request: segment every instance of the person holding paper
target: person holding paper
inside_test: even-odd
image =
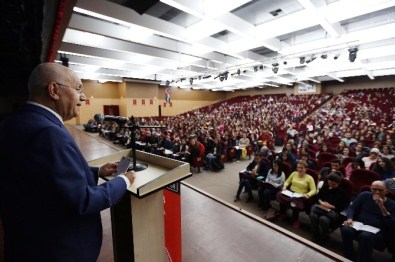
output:
[[[308,164],[304,161],[301,160],[297,162],[297,171],[291,173],[285,182],[281,191],[277,193],[276,198],[280,205],[280,210],[279,219],[284,219],[286,216],[286,210],[289,206],[292,211],[291,221],[292,227],[296,229],[299,228],[299,212],[306,209],[309,204],[309,198],[316,194],[316,185],[313,177],[306,173],[307,165]],[[293,197],[289,197],[286,193],[292,193]]]
[[[266,164],[266,161],[262,160],[260,155],[255,155],[253,160],[246,168],[244,172],[242,172],[243,176],[240,180],[236,195],[234,199],[234,203],[240,200],[240,195],[244,187],[248,194],[248,197],[245,202],[249,202],[253,200],[252,187],[253,184],[257,182],[257,177],[260,176],[264,177],[265,180],[266,178],[268,168]]]
[[[331,226],[335,225],[339,225],[344,219],[340,214],[348,205],[350,201],[345,191],[339,186],[342,180],[342,179],[337,172],[331,172],[326,178],[326,180],[323,186],[319,191],[317,195],[317,202],[312,206],[310,214],[310,227],[312,234],[314,242],[318,243],[323,244],[328,240],[329,235]]]
[[[28,83],[29,99],[15,114],[1,123],[0,132],[0,163],[7,171],[0,173],[0,213],[4,229],[5,261],[71,261],[92,262],[97,260],[102,242],[102,228],[100,212],[118,202],[124,195],[130,185],[134,182],[135,176],[133,172],[124,173],[105,183],[97,185],[99,177],[111,175],[117,171],[117,164],[113,163],[106,164],[101,167],[89,167],[73,138],[64,125],[64,121],[71,120],[79,115],[81,103],[87,99],[82,90],[82,83],[77,74],[68,68],[56,63],[44,63],[39,65],[32,71]]]
[[[347,210],[347,220],[345,221],[340,229],[343,243],[344,252],[344,256],[349,259],[354,259],[353,240],[358,240],[358,246],[357,261],[371,261],[372,259],[373,248],[383,250],[386,248],[389,241],[392,237],[395,229],[395,201],[386,197],[388,190],[384,182],[382,181],[374,181],[371,185],[371,192],[366,191],[359,194],[354,200]],[[357,221],[380,230],[376,233],[370,232],[363,230],[358,230],[353,227],[354,221]]]
[[[270,208],[270,201],[275,199],[275,197],[277,193],[282,187],[284,183],[285,179],[285,175],[282,169],[282,161],[279,159],[275,159],[273,162],[272,167],[267,174],[265,182],[258,189],[259,203],[260,209],[261,207],[264,211]]]

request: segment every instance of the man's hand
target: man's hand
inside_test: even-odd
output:
[[[384,206],[384,200],[377,194],[373,194],[373,199],[377,205],[381,208],[385,207]]]
[[[350,218],[346,220],[343,222],[344,227],[345,226],[352,226],[353,222],[354,221]]]
[[[123,174],[124,175],[129,179],[131,185],[134,183],[135,179],[135,173],[134,171],[130,171]]]
[[[99,176],[102,177],[110,176],[116,172],[117,170],[118,164],[114,163],[108,163],[100,167],[99,172]]]

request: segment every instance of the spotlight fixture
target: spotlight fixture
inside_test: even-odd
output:
[[[227,71],[223,73],[224,79],[227,80],[229,72]]]
[[[69,58],[67,58],[65,54],[60,54],[60,59],[62,63],[63,66],[68,67],[69,67]]]
[[[233,76],[237,74],[238,75],[242,74],[241,73],[241,71],[239,68],[236,72],[232,73],[231,72],[231,76]]]
[[[279,69],[279,64],[277,63],[272,64],[273,67],[272,68],[273,73],[277,74],[277,73]]]
[[[336,55],[332,58],[335,60],[337,60],[339,56],[340,55]]]
[[[224,71],[226,72],[220,73],[213,79],[220,78],[218,79],[222,82],[223,80],[227,80],[229,72],[228,71]]]
[[[354,62],[357,56],[357,54],[358,48],[351,48],[347,51],[349,51],[349,60],[350,62]]]
[[[300,57],[300,64],[304,64],[305,62],[305,57]]]
[[[284,61],[283,64],[286,65],[287,65],[287,61]]]
[[[322,54],[321,57],[323,59],[327,59],[327,54]]]

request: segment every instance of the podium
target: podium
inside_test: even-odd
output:
[[[181,247],[181,227],[180,229],[181,217],[177,218],[180,223],[176,224],[179,232],[165,232],[165,217],[164,192],[168,186],[173,192],[175,187],[179,189],[179,182],[187,177],[191,176],[189,163],[184,162],[136,150],[136,162],[140,164],[145,164],[149,167],[141,171],[136,172],[136,178],[134,184],[129,187],[127,192],[121,200],[111,208],[111,219],[113,240],[114,256],[115,261],[132,261],[141,262],[153,261],[157,262],[164,261],[169,261],[169,256],[171,256],[166,249],[165,239],[168,241],[179,241],[179,250]],[[122,156],[132,157],[132,149],[127,149],[89,162],[89,166],[100,166],[109,162],[116,162],[120,160]],[[180,200],[175,204],[179,210]],[[110,181],[113,177],[104,178]],[[181,254],[181,250],[177,251]]]

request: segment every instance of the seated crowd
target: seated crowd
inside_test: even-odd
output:
[[[235,98],[173,117],[164,117],[136,118],[141,128],[135,130],[136,148],[189,162],[194,167],[197,157],[204,169],[221,170],[226,162],[237,161],[248,156],[253,159],[244,170],[240,171],[240,179],[234,201],[240,201],[243,188],[247,195],[246,202],[253,202],[254,198],[253,190],[257,190],[259,208],[265,210],[265,218],[272,220],[283,220],[288,218],[294,228],[299,228],[299,212],[305,212],[309,215],[312,238],[317,243],[325,245],[332,231],[340,227],[346,257],[360,261],[371,261],[372,249],[384,250],[387,246],[392,253],[395,246],[388,238],[388,233],[395,233],[395,203],[392,199],[395,191],[395,92],[394,88],[387,88],[380,91],[372,89],[346,91],[337,96],[325,95],[305,95],[301,96],[267,95]],[[115,142],[131,147],[130,130],[126,127],[117,126],[116,122],[108,123],[96,123],[99,134]],[[379,229],[376,233],[352,229],[353,221],[361,222]],[[352,240],[357,240],[359,244],[357,257],[353,257]],[[144,128],[144,126],[160,126],[165,122],[166,130],[159,128]],[[284,148],[275,153],[275,146]],[[373,211],[367,213],[366,207]],[[278,204],[276,209],[273,203]]]

